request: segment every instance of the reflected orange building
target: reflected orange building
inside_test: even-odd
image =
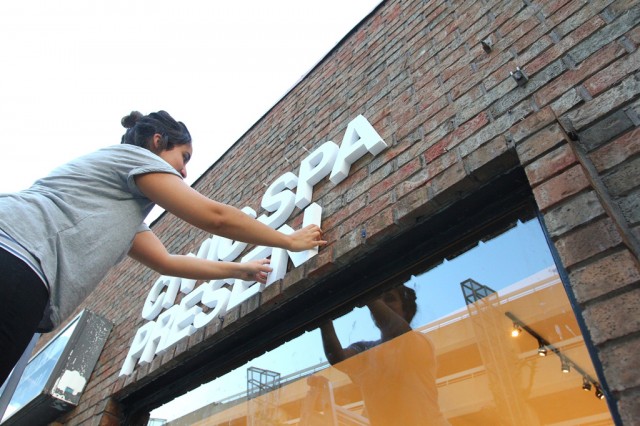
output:
[[[437,388],[439,409],[451,425],[613,425],[606,402],[595,397],[593,388],[586,392],[582,387],[585,378],[595,385],[595,373],[572,309],[555,269],[548,269],[498,292],[487,291],[478,300],[469,300],[466,307],[416,329],[432,342],[437,362]],[[209,405],[168,424],[173,425],[345,425],[370,424],[362,390],[346,372],[353,371],[347,363],[362,363],[366,352],[333,366],[290,382],[284,376],[281,388],[249,400],[240,399],[224,404]],[[408,333],[375,348],[378,357],[387,357],[391,362],[372,366],[374,370],[383,371],[385,377],[390,378],[389,368],[403,368],[398,356],[398,349],[407,350],[406,346],[413,333]],[[539,354],[539,339],[525,330],[517,338],[510,335],[514,325],[512,318],[517,318],[526,329],[543,338],[549,349],[544,357]],[[377,389],[391,393],[401,392],[398,384],[391,379]],[[425,410],[416,401],[402,407],[395,403],[398,416],[405,410]],[[568,372],[562,372],[563,360],[571,365]],[[433,424],[426,413],[423,425]],[[489,289],[476,283],[482,289]]]

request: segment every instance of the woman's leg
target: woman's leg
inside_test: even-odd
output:
[[[36,273],[21,260],[5,250],[0,248],[0,387],[6,379],[24,351],[36,330],[42,317],[48,298],[48,293],[43,283]]]

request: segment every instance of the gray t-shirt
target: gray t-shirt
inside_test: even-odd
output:
[[[130,145],[117,145],[102,149],[72,161],[56,169],[48,176],[35,182],[31,188],[17,193],[0,195],[0,228],[12,237],[38,260],[50,288],[50,301],[49,318],[55,327],[70,314],[98,284],[111,268],[125,257],[137,232],[150,229],[142,222],[153,207],[152,202],[141,193],[134,181],[135,176],[153,172],[180,174],[161,158],[146,149]]]

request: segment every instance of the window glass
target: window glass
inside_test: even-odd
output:
[[[26,367],[7,408],[2,420],[4,421],[17,411],[23,407],[42,392],[53,371],[77,324],[78,319],[75,319],[66,329],[55,338],[35,356],[30,360]]]
[[[153,411],[150,416],[154,422],[166,420],[172,425],[203,424],[420,424],[443,425],[496,424],[613,424],[605,402],[601,400],[596,375],[576,320],[538,222],[534,219],[513,228],[427,271],[423,271],[339,318],[329,319],[318,329],[308,332],[253,360],[241,367]]]

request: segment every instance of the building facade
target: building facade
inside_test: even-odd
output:
[[[146,424],[152,409],[341,314],[418,272],[426,270],[509,228],[519,220],[540,220],[568,305],[593,367],[590,376],[604,393],[609,420],[594,424],[640,424],[640,375],[637,370],[640,350],[640,155],[640,8],[637,1],[513,1],[391,0],[382,2],[214,164],[192,187],[211,198],[241,208],[250,207],[257,216],[281,214],[287,226],[297,230],[305,221],[320,222],[329,244],[308,258],[291,260],[283,253],[259,251],[285,262],[277,280],[261,290],[244,283],[219,285],[234,293],[208,309],[225,309],[187,328],[175,328],[176,341],[160,349],[153,347],[146,362],[140,362],[149,336],[140,330],[152,321],[175,319],[162,313],[179,304],[192,290],[185,290],[162,308],[156,300],[170,291],[171,282],[128,259],[118,265],[81,306],[113,324],[75,407],[54,419],[59,424]],[[171,252],[206,256],[215,244],[209,235],[165,213],[151,227]],[[296,195],[294,210],[259,204],[265,195],[285,194],[288,189]],[[238,260],[254,250],[226,242],[226,254]],[[442,408],[451,424],[463,424],[452,413]],[[44,348],[56,332],[42,338],[37,349]],[[297,196],[305,186],[308,197]]]

